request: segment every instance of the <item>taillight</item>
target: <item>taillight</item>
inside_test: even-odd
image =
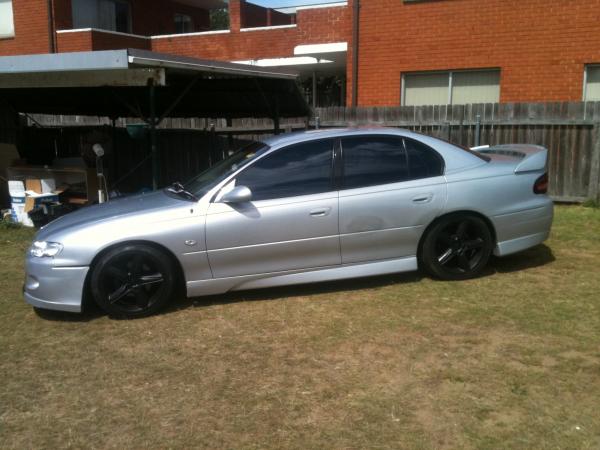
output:
[[[548,184],[549,182],[547,173],[545,173],[537,179],[534,184],[533,188],[533,192],[536,194],[546,194],[548,190]]]

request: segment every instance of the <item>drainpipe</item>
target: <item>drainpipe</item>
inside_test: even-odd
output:
[[[47,3],[48,22],[49,42],[49,53],[56,53],[55,25],[54,20],[54,7],[53,0],[48,0]]]
[[[352,53],[352,97],[351,106],[356,108],[358,101],[358,69],[359,47],[359,26],[360,22],[359,18],[360,10],[360,0],[353,0],[353,12]]]

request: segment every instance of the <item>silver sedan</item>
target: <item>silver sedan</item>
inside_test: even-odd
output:
[[[492,255],[505,256],[538,245],[548,237],[553,217],[553,204],[547,193],[547,149],[523,145],[501,146],[471,151],[438,139],[403,130],[379,128],[314,131],[282,135],[249,145],[185,184],[175,184],[163,190],[86,208],[61,218],[41,229],[27,255],[24,294],[27,303],[40,308],[79,312],[87,294],[111,316],[138,317],[156,313],[182,288],[190,297],[218,294],[229,291],[362,277],[422,269],[440,279],[457,280],[478,276]]]

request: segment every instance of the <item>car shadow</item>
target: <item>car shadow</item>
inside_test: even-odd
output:
[[[494,257],[492,258],[482,276],[491,275],[497,273],[512,273],[543,266],[554,262],[556,259],[551,249],[545,243],[521,252],[503,257]]]
[[[165,315],[191,308],[204,308],[217,305],[222,305],[250,301],[258,301],[279,300],[291,297],[308,296],[338,292],[380,288],[397,284],[420,282],[426,276],[420,271],[345,280],[334,281],[233,292],[211,296],[187,298],[179,296],[164,309],[160,314]],[[517,272],[543,266],[556,261],[551,249],[543,244],[519,253],[500,258],[493,257],[481,277],[491,276],[498,274]],[[84,304],[84,309],[82,313],[78,314],[56,311],[43,310],[34,308],[37,315],[45,320],[71,322],[88,322],[104,316],[104,312],[91,301],[87,300]]]
[[[163,313],[169,313],[192,307],[206,307],[248,301],[275,300],[290,297],[324,294],[333,292],[350,291],[385,287],[389,285],[418,282],[429,275],[421,271],[371,277],[298,285],[243,291],[238,291],[206,297],[198,297],[186,299],[182,299],[172,303]],[[485,277],[500,273],[512,273],[546,265],[556,260],[549,246],[543,244],[522,252],[504,257],[493,257],[481,276]]]
[[[186,299],[173,303],[165,312],[170,312],[189,307],[206,307],[248,301],[262,301],[275,300],[290,297],[310,296],[337,292],[354,291],[379,288],[402,283],[412,283],[420,281],[424,276],[419,272],[402,273],[362,278],[285,286],[251,290],[243,290],[205,297],[197,297]]]

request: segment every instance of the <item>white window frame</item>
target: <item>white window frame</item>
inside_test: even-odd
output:
[[[401,106],[406,106],[406,75],[418,75],[448,74],[448,99],[447,104],[452,106],[453,94],[453,77],[454,73],[465,73],[486,72],[497,71],[501,77],[501,69],[497,67],[491,67],[489,68],[466,69],[454,70],[439,70],[427,71],[407,72],[403,72],[401,76]],[[501,86],[499,82],[499,90]],[[420,105],[424,107],[428,105]]]
[[[596,63],[591,63],[593,64],[585,64],[583,74],[583,89],[582,100],[583,102],[594,101],[599,101],[597,100],[587,100],[587,96],[588,80],[589,77],[588,72],[589,69],[600,69],[600,64]]]
[[[13,0],[9,0],[6,2],[10,4],[10,8],[11,14],[10,21],[12,21],[12,29],[10,32],[6,33],[1,33],[0,31],[0,39],[10,39],[15,37],[15,32],[14,11],[14,2]]]

